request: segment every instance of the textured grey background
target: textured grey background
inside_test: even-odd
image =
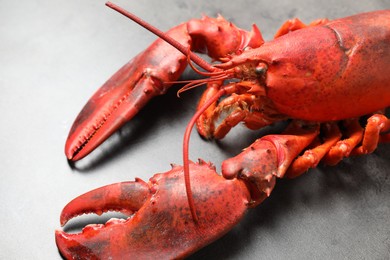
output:
[[[64,143],[74,118],[91,95],[115,71],[155,39],[153,35],[105,7],[102,0],[64,1],[1,1],[0,16],[0,107],[2,123],[0,129],[1,180],[0,185],[0,259],[60,259],[54,240],[54,230],[59,227],[60,210],[74,197],[92,189],[106,184],[133,179],[137,176],[147,179],[155,173],[168,170],[170,162],[181,163],[181,144],[184,128],[194,110],[199,91],[185,93],[181,99],[176,99],[174,90],[150,103],[144,111],[90,156],[76,164],[76,170],[69,166],[63,152]],[[365,157],[349,159],[335,167],[320,167],[297,179],[279,181],[271,197],[259,207],[250,211],[242,222],[223,238],[195,254],[192,259],[387,259],[390,253],[390,188],[389,169],[390,145],[381,145],[375,153]],[[220,13],[241,27],[249,29],[252,23],[257,23],[266,39],[270,39],[280,25],[287,19],[296,16],[306,22],[323,17],[335,18],[370,10],[390,8],[390,0],[372,1],[339,0],[317,1],[190,1],[132,1],[118,0],[117,3],[164,30],[203,13],[212,16]],[[221,142],[205,142],[195,133],[191,141],[191,159],[200,157],[214,162],[218,167],[223,159],[234,155],[256,138],[268,131],[254,132],[239,128]],[[68,229],[76,229],[92,220],[80,217]],[[194,73],[187,71],[183,77],[188,79]]]

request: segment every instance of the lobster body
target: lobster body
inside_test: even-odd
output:
[[[277,178],[298,176],[320,162],[335,164],[351,154],[365,154],[373,151],[379,142],[390,142],[390,120],[382,114],[370,115],[390,106],[390,9],[357,15],[332,21],[320,20],[307,26],[299,21],[288,21],[279,31],[273,41],[265,42],[256,26],[249,32],[239,29],[221,17],[195,19],[177,26],[165,33],[164,39],[159,39],[124,66],[96,92],[80,113],[71,129],[65,150],[68,160],[81,160],[133,116],[153,97],[164,93],[180,76],[190,59],[202,67],[202,62],[179,48],[205,53],[221,63],[204,67],[211,78],[194,82],[209,84],[199,103],[196,120],[199,133],[205,137],[222,138],[229,130],[240,122],[244,122],[248,128],[256,129],[287,118],[294,119],[282,134],[263,136],[238,155],[223,162],[221,176],[217,175],[214,167],[202,161],[198,164],[184,162],[184,167],[174,165],[172,170],[152,177],[148,183],[139,180],[106,186],[82,195],[69,203],[60,215],[62,225],[75,216],[85,213],[101,213],[113,209],[131,215],[127,220],[111,220],[104,225],[88,225],[79,235],[56,231],[56,243],[63,256],[72,259],[173,258],[183,258],[225,234],[241,219],[248,208],[258,205],[271,194]],[[359,116],[370,116],[364,129],[360,126]],[[173,43],[168,37],[175,38],[180,46],[174,48],[163,40]],[[239,79],[225,85],[225,81],[232,78]],[[188,185],[193,191],[188,197]],[[183,176],[190,178],[191,184],[185,180]],[[190,202],[191,195],[195,208]]]
[[[249,56],[253,59],[264,61],[268,66],[265,82],[267,97],[272,100],[277,110],[288,117],[314,121],[329,121],[357,117],[377,111],[390,105],[390,10],[361,14],[333,21],[321,26],[306,28],[292,32],[266,43],[258,48],[243,54],[239,59]]]

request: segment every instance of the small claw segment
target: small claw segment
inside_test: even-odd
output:
[[[147,183],[140,181],[116,184],[110,185],[82,195],[71,202],[66,206],[61,216],[62,225],[73,216],[90,212],[101,212],[112,208],[123,212],[135,212],[129,219],[120,221],[110,221],[103,225],[88,225],[80,234],[68,234],[62,231],[56,231],[56,243],[62,255],[68,259],[171,259],[184,258],[227,233],[234,225],[238,223],[246,211],[250,195],[246,185],[239,179],[227,180],[216,174],[214,167],[201,161],[199,164],[191,163],[190,167],[192,191],[200,221],[196,225],[192,220],[190,210],[188,206],[182,167],[174,166],[172,170],[162,174],[157,174]]]

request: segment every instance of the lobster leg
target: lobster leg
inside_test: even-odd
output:
[[[381,142],[381,133],[384,133],[390,130],[390,121],[385,115],[379,114],[374,114],[367,120],[367,124],[364,130],[361,126],[358,119],[354,119],[346,121],[344,121],[347,129],[347,134],[348,138],[340,141],[335,145],[333,146],[325,157],[325,163],[329,165],[334,165],[338,163],[345,157],[352,155],[358,155],[367,154],[373,152],[376,148],[379,142]]]
[[[341,133],[338,126],[334,123],[326,123],[322,125],[322,132],[324,132],[325,138],[324,143],[318,142],[314,143],[314,148],[306,150],[302,155],[295,159],[288,169],[286,173],[286,177],[291,178],[295,178],[299,176],[305,172],[310,168],[315,168],[318,164],[335,144],[341,139]]]
[[[352,151],[354,147],[356,147],[361,141],[363,137],[364,130],[365,129],[361,127],[358,119],[347,120],[343,121],[344,125],[346,129],[346,134],[347,138],[339,141],[332,147],[324,158],[324,162],[329,165],[335,165],[339,163],[344,157],[348,157]]]
[[[374,114],[368,120],[364,130],[360,125],[359,120],[355,119],[343,122],[347,129],[348,138],[340,141],[342,135],[338,126],[334,123],[326,123],[322,125],[324,129],[325,141],[317,145],[312,149],[306,150],[304,154],[295,160],[288,169],[286,176],[290,178],[294,178],[299,176],[310,168],[314,168],[323,159],[326,164],[333,165],[337,164],[345,157],[352,155],[360,155],[370,153],[374,151],[381,140],[381,134],[390,130],[390,120],[385,116],[381,114]]]
[[[381,133],[386,133],[384,132],[390,131],[390,119],[388,119],[385,115],[379,114],[375,114],[368,119],[363,138],[363,141],[361,146],[356,148],[351,152],[354,154],[358,154],[356,155],[371,153],[376,149],[378,144],[380,141]]]

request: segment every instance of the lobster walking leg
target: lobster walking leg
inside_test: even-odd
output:
[[[352,151],[354,147],[356,147],[361,141],[363,137],[364,132],[364,128],[360,126],[358,119],[352,119],[343,122],[347,130],[345,131],[347,138],[339,141],[332,147],[324,159],[326,164],[331,165],[335,165],[339,163],[344,157],[348,157]]]
[[[295,160],[291,165],[286,174],[287,177],[294,178],[302,174],[310,168],[314,168],[322,160],[329,165],[334,165],[340,162],[344,157],[348,157],[351,155],[360,155],[370,153],[374,151],[381,140],[381,134],[390,130],[390,120],[385,116],[381,114],[375,114],[368,119],[365,128],[360,127],[359,120],[356,119],[345,121],[344,124],[347,128],[346,133],[348,137],[344,140],[340,140],[342,136],[338,126],[334,123],[327,123],[323,124],[325,139],[323,143],[316,144],[311,150],[306,150],[304,154]]]
[[[327,123],[322,125],[322,131],[325,135],[323,143],[318,140],[318,137],[313,144],[313,148],[306,150],[302,155],[295,159],[288,169],[286,173],[286,177],[291,178],[295,178],[299,176],[305,172],[310,168],[315,168],[318,164],[328,153],[331,148],[341,139],[342,135],[336,123]]]
[[[344,157],[348,157],[350,155],[360,155],[370,153],[374,151],[381,140],[380,135],[385,132],[389,131],[390,127],[390,120],[386,116],[379,114],[374,114],[367,120],[367,124],[365,128],[361,127],[358,119],[352,119],[344,122],[347,129],[347,134],[348,138],[340,141],[332,147],[324,159],[327,165],[335,165],[341,161]]]
[[[367,120],[367,124],[365,128],[365,132],[363,137],[363,141],[361,146],[356,148],[351,152],[354,154],[365,154],[373,152],[376,148],[378,144],[380,141],[380,135],[383,133],[390,131],[390,119],[389,119],[384,115],[380,114],[376,114],[372,116]]]

